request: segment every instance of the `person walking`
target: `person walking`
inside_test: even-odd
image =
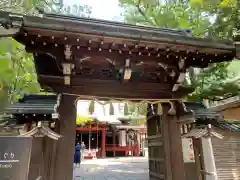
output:
[[[78,164],[79,166],[80,167],[81,160],[81,156],[82,152],[81,154],[82,149],[80,144],[78,142],[76,146],[75,146],[74,161],[75,166],[77,167]]]

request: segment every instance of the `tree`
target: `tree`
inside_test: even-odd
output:
[[[0,58],[1,56],[0,65],[0,97],[1,103],[5,104],[8,102],[13,102],[20,98],[24,93],[36,93],[40,91],[40,89],[35,71],[34,66],[32,59],[32,55],[25,52],[24,47],[11,38],[4,38],[0,40]],[[5,107],[1,105],[1,108]]]
[[[132,24],[177,29],[190,29],[193,36],[204,37],[213,36],[214,38],[221,39],[225,38],[229,39],[239,31],[239,5],[236,0],[194,0],[186,1],[180,0],[170,1],[166,3],[161,3],[157,0],[153,0],[149,1],[145,0],[120,0],[120,4],[125,9],[124,13],[125,21]],[[188,74],[188,83],[195,88],[194,92],[188,96],[188,100],[201,100],[204,98],[214,99],[237,94],[239,89],[238,85],[233,82],[230,83],[226,81],[234,75],[228,72],[228,68],[229,63],[217,63],[219,64],[214,64],[204,69],[198,70],[190,68]]]
[[[190,3],[191,7],[200,11],[210,17],[213,17],[215,20],[212,26],[208,27],[209,35],[213,37],[217,38],[226,39],[224,38],[230,39],[234,37],[238,34],[240,33],[240,15],[239,17],[240,11],[240,2],[237,0],[190,0],[189,5]]]

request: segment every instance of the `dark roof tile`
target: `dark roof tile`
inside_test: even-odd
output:
[[[230,122],[225,120],[223,121],[217,122],[213,124],[214,126],[219,128],[221,129],[228,130],[232,132],[240,132],[240,122]]]
[[[203,103],[199,102],[184,102],[185,105],[187,109],[192,110],[194,113],[196,119],[202,119],[200,120],[210,119],[208,120],[214,119],[219,120],[223,120],[223,116],[219,113],[205,107]]]
[[[16,115],[21,114],[33,114],[40,115],[57,113],[57,106],[58,100],[57,95],[26,95],[16,103],[11,105],[5,109],[5,113],[8,114],[12,114]]]

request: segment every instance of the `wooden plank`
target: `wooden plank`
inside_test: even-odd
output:
[[[52,87],[52,90],[56,92],[74,95],[94,96],[94,97],[110,98],[130,99],[138,101],[145,99],[165,99],[174,98],[178,99],[182,97],[186,92],[181,90],[175,93],[171,91],[171,84],[147,83],[134,83],[130,82],[122,83],[116,80],[103,80],[89,79],[85,79],[78,77],[73,76],[71,82],[71,86],[64,85],[64,78],[61,76],[47,76],[39,75],[39,80],[40,84],[44,87]]]

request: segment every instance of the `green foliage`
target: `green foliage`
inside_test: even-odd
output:
[[[208,27],[209,35],[216,38],[227,39],[225,38],[229,39],[233,37],[238,33],[239,35],[240,29],[240,15],[239,17],[240,12],[239,1],[235,0],[191,0],[190,3],[191,7],[195,9],[199,10],[204,13],[208,16],[211,17],[215,17],[215,21],[212,26]]]
[[[114,115],[114,107],[112,103],[108,104],[110,105],[109,110],[109,115]]]
[[[88,115],[77,115],[76,124],[79,125],[85,125],[85,124],[94,120],[94,118],[93,118]]]
[[[4,38],[0,40],[0,59],[1,57],[0,64],[0,95],[9,97],[9,102],[14,102],[20,98],[23,94],[28,93],[36,93],[40,91],[40,88],[37,82],[37,77],[34,68],[33,59],[31,54],[26,53],[23,46],[18,43],[14,40],[10,38]]]
[[[124,103],[124,114],[125,116],[129,114],[128,108],[128,104],[126,103]]]
[[[234,77],[235,74],[229,72],[229,71],[228,67],[230,63],[218,63],[216,64],[211,64],[211,66],[198,72],[197,72],[191,76],[191,84],[195,89],[195,91],[188,96],[189,101],[190,100],[200,100],[205,99],[218,100],[222,98],[223,97],[227,97],[237,95],[239,92],[239,87],[237,83],[233,82],[229,82],[228,80]]]
[[[134,0],[130,0],[122,2],[122,0],[120,1],[125,9],[125,13],[124,14],[126,22],[134,24],[152,26],[162,27],[176,29],[190,29],[194,35],[201,36],[206,36],[206,29],[210,26],[210,22],[208,17],[201,16],[201,12],[195,10],[191,8],[189,4],[179,3],[152,5],[144,3],[140,0],[136,1],[141,3],[134,3]]]
[[[131,125],[139,125],[146,124],[147,118],[145,117],[140,117],[137,119],[135,119],[130,122]]]
[[[2,0],[0,3],[0,10],[8,11],[18,13],[37,15],[38,13],[37,8],[47,9],[52,11],[54,10],[61,9],[59,8],[63,6],[63,0]]]
[[[92,114],[94,113],[95,107],[95,101],[91,101],[89,105],[89,113]]]
[[[217,39],[231,39],[234,35],[239,34],[240,26],[240,1],[234,0],[196,0],[184,1],[178,0],[168,1],[168,3],[159,3],[162,1],[129,0],[120,0],[120,4],[125,9],[124,13],[125,21],[132,24],[177,29],[187,29],[191,30],[193,36],[204,37],[210,36]],[[219,64],[214,64],[204,69],[198,70],[191,68],[188,71],[189,79],[185,81],[196,89],[193,93],[189,95],[188,99],[193,100],[200,100],[204,98],[214,99],[237,94],[240,87],[234,82],[230,83],[226,81],[235,76],[228,71],[229,63],[217,63]]]
[[[58,13],[72,16],[83,17],[88,17],[90,16],[92,12],[90,7],[85,5],[75,5],[71,6],[65,6],[61,9],[55,12]]]
[[[125,114],[126,115],[132,116],[136,116],[140,115],[145,116],[147,113],[147,103],[142,103],[128,102],[130,103],[125,103],[124,111],[125,113],[125,111],[129,113]]]

